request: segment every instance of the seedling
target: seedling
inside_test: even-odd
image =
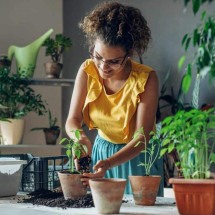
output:
[[[81,130],[77,129],[75,130],[71,130],[72,134],[73,134],[74,138],[63,138],[60,142],[59,144],[66,143],[65,148],[67,149],[66,152],[67,157],[68,155],[69,163],[69,168],[70,172],[74,173],[79,171],[74,171],[75,167],[74,166],[74,159],[75,157],[79,159],[80,159],[82,154],[86,154],[88,150],[87,151],[87,147],[84,144],[80,143],[80,140]]]
[[[136,140],[139,136],[143,136],[144,140],[145,141],[138,141],[138,142],[135,146],[136,148],[139,144],[143,144],[145,145],[145,149],[140,152],[143,153],[144,153],[144,161],[140,162],[141,163],[137,166],[143,166],[145,170],[145,174],[148,176],[150,175],[151,169],[155,161],[157,160],[159,153],[161,145],[161,141],[159,136],[160,135],[153,131],[150,132],[150,137],[151,137],[148,143],[147,145],[147,143],[145,133],[143,127],[139,128],[134,134],[133,139]]]

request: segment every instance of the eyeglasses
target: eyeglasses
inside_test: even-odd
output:
[[[90,57],[94,60],[95,64],[99,65],[103,64],[107,64],[110,68],[114,70],[118,70],[123,64],[125,60],[128,55],[127,54],[124,56],[122,61],[117,59],[115,60],[111,60],[105,61],[101,59],[103,58],[99,56],[95,56],[91,53],[90,52]]]

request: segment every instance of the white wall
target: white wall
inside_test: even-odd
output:
[[[57,33],[62,33],[63,29],[62,18],[62,1],[60,0],[1,0],[0,5],[0,24],[1,28],[0,35],[0,54],[7,54],[8,47],[11,45],[21,46],[25,46],[27,45],[40,36],[45,33],[48,29],[53,28],[54,30],[53,35]],[[43,132],[41,131],[30,132],[29,130],[34,127],[42,127],[48,125],[48,115],[44,117],[39,117],[33,113],[25,117],[26,121],[25,133],[24,135],[23,144],[36,144],[41,145],[45,144],[45,140]],[[44,99],[48,102],[50,108],[53,113],[57,117],[61,126],[61,88],[57,87],[51,87],[37,86],[33,88],[38,92],[42,94]],[[45,56],[45,49],[43,46],[40,50],[37,61],[36,69],[34,75],[35,78],[46,78],[45,73],[43,65],[49,58]],[[15,59],[13,59],[13,72],[15,72]]]

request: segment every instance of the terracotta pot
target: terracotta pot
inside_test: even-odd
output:
[[[126,184],[126,179],[107,179],[102,178],[98,179],[90,179],[89,182],[95,207],[97,209],[98,213],[105,214],[117,214],[119,213],[122,202],[122,200]]]
[[[178,210],[181,215],[214,215],[215,213],[215,180],[213,179],[188,179],[172,178],[169,180],[170,184],[173,184],[173,189],[175,194],[176,202]]]
[[[153,205],[155,204],[156,198],[158,191],[160,183],[161,177],[159,176],[129,176],[129,179],[131,184],[133,195],[134,200],[136,205],[144,205],[148,206]]]
[[[56,142],[59,136],[60,132],[60,130],[58,129],[52,129],[47,128],[43,129],[45,136],[46,144],[49,145],[56,145]]]
[[[82,176],[82,174],[74,174],[70,173],[67,171],[61,171],[57,173],[59,174],[58,175],[60,180],[61,185],[65,200],[70,199],[74,200],[85,196],[87,193],[87,189],[82,183],[80,179]]]
[[[48,62],[44,64],[47,78],[59,78],[60,76],[61,71],[63,66],[61,63]]]

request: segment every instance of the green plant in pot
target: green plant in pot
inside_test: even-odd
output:
[[[147,205],[147,206],[155,204],[156,198],[158,191],[161,179],[161,175],[151,175],[151,171],[154,164],[157,160],[159,157],[160,150],[161,146],[161,142],[159,132],[153,132],[155,131],[150,132],[150,139],[148,143],[147,142],[144,130],[142,127],[136,131],[133,138],[136,140],[141,136],[143,137],[143,141],[139,141],[136,145],[143,144],[146,146],[142,152],[144,155],[142,162],[138,165],[145,169],[145,176],[129,176],[129,179],[131,184],[133,195],[134,200],[136,205]]]
[[[57,118],[52,116],[52,114],[49,108],[48,113],[48,118],[49,126],[47,127],[39,127],[31,129],[31,131],[34,131],[43,130],[43,131],[45,135],[46,144],[49,145],[55,145],[58,138],[60,134],[60,130],[61,130],[59,126],[55,123],[57,123]]]
[[[210,168],[213,163],[215,163],[215,120],[215,113],[213,108],[205,111],[194,109],[187,112],[183,110],[177,112],[174,116],[170,116],[163,120],[162,125],[161,134],[163,137],[163,144],[161,152],[161,156],[167,152],[171,153],[174,149],[177,153],[179,158],[178,167],[181,171],[183,178],[171,178],[170,182],[173,186],[175,194],[177,206],[180,214],[215,214],[215,209],[214,205],[215,199],[215,180],[211,178]],[[186,198],[182,197],[186,195]]]
[[[62,34],[57,34],[56,33],[55,38],[47,38],[44,42],[42,46],[46,48],[45,55],[51,57],[52,62],[49,62],[45,63],[45,68],[47,77],[50,78],[59,78],[61,70],[62,70],[63,66],[62,61],[61,63],[63,53],[68,50],[72,46],[72,42],[70,38],[65,36]]]
[[[20,143],[23,135],[24,127],[24,121],[23,117],[29,113],[34,111],[38,115],[43,115],[46,113],[45,102],[40,94],[38,94],[30,87],[27,79],[23,79],[17,74],[12,74],[9,68],[0,68],[0,114],[2,135],[4,140],[4,144],[16,144]]]
[[[58,174],[65,199],[77,199],[86,195],[87,191],[87,187],[83,185],[81,181],[82,173],[85,172],[89,172],[90,170],[90,163],[91,161],[89,156],[85,156],[87,153],[87,147],[80,142],[80,140],[81,130],[77,129],[78,130],[72,130],[73,138],[63,138],[60,142],[60,144],[65,144],[66,152],[66,154],[68,158],[69,169],[65,171],[58,172]],[[75,159],[76,157],[79,161],[79,170],[75,170]]]

